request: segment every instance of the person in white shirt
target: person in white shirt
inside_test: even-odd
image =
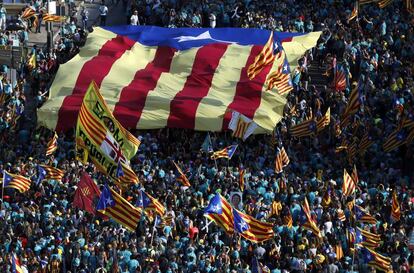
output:
[[[5,8],[4,8],[2,3],[0,3],[0,28],[3,32],[6,28],[6,20],[7,12]]]
[[[216,24],[216,16],[212,13],[209,15],[210,25],[211,28],[215,28]]]
[[[102,3],[99,8],[100,15],[101,21],[100,20],[101,26],[105,26],[106,24],[106,20],[108,12],[108,8],[105,4],[105,1],[102,1]]]
[[[134,10],[133,14],[130,19],[130,24],[133,25],[140,25],[139,21],[138,12],[137,10]]]

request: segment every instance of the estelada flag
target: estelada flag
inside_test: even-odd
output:
[[[39,109],[38,120],[47,127],[60,131],[72,128],[75,124],[82,100],[90,82],[94,80],[101,91],[115,117],[124,127],[133,129],[184,128],[202,131],[219,131],[226,130],[231,117],[231,110],[241,113],[264,129],[262,133],[271,132],[282,117],[286,99],[275,92],[265,92],[267,77],[278,68],[279,62],[267,64],[253,79],[249,79],[247,71],[261,52],[273,33],[273,40],[282,46],[291,67],[295,67],[305,51],[315,46],[321,32],[303,33],[273,32],[264,29],[222,28],[164,28],[152,26],[115,26],[94,29],[80,53],[68,62],[60,66],[51,88],[48,101]]]
[[[101,193],[99,189],[95,183],[89,175],[85,172],[81,173],[81,177],[76,189],[73,202],[73,206],[88,212],[95,215],[95,207],[96,207],[94,203],[100,195]]]

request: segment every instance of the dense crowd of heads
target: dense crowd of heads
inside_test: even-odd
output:
[[[0,169],[30,177],[32,185],[28,192],[21,194],[12,189],[4,189],[1,212],[0,272],[11,272],[10,254],[15,253],[26,272],[54,272],[252,272],[252,257],[274,272],[374,272],[355,251],[347,236],[350,227],[360,226],[352,218],[347,199],[342,196],[343,169],[357,165],[359,181],[355,202],[377,219],[377,225],[364,225],[365,229],[380,235],[382,244],[375,250],[390,257],[395,272],[414,272],[414,242],[413,145],[405,145],[389,153],[383,151],[382,145],[403,116],[414,119],[413,90],[413,15],[408,13],[399,0],[382,10],[375,3],[361,7],[358,18],[347,21],[353,7],[353,1],[175,1],[147,0],[124,4],[129,12],[138,11],[141,23],[172,27],[250,27],[293,32],[323,31],[317,46],[305,54],[296,67],[291,67],[294,90],[289,94],[283,119],[277,126],[275,136],[265,135],[252,136],[244,142],[232,137],[230,133],[210,133],[214,150],[238,143],[239,147],[233,158],[214,161],[200,148],[207,133],[175,129],[165,129],[154,131],[133,131],[142,141],[138,153],[130,162],[145,189],[165,206],[173,223],[156,228],[148,217],[143,216],[135,232],[130,232],[114,222],[74,208],[71,203],[82,171],[86,171],[100,185],[109,182],[92,164],[83,165],[75,159],[74,131],[59,134],[58,151],[52,156],[45,157],[46,145],[53,132],[34,126],[36,107],[44,101],[50,82],[60,63],[54,53],[46,54],[40,49],[32,49],[38,63],[35,69],[22,68],[18,73],[19,81],[14,87],[6,77],[8,70],[4,68],[0,96]],[[217,192],[229,200],[230,195],[240,192],[242,196],[238,208],[262,221],[274,223],[275,237],[259,245],[226,233],[215,224],[209,224],[202,211]],[[289,128],[313,116],[322,116],[329,106],[331,110],[331,124],[319,136],[297,139],[290,135]],[[339,135],[337,128],[352,89],[356,84],[362,90],[361,109]],[[313,217],[317,222],[323,237],[318,238],[300,226],[300,205],[306,197],[309,201]],[[364,152],[358,152],[350,159],[345,151],[337,152],[337,147],[356,138],[360,140],[367,132],[374,143]],[[38,165],[42,163],[54,166],[66,171],[62,181],[49,180],[38,183]],[[342,63],[347,76],[347,88],[339,93],[332,88],[332,62]],[[275,153],[283,144],[291,163],[279,175],[274,172]],[[401,220],[390,221],[392,191],[397,192],[401,210]],[[190,180],[191,188],[182,187],[176,180],[177,176],[173,161],[179,163]],[[137,201],[138,185],[123,190],[122,195],[134,205]],[[239,182],[239,167],[246,170],[245,190],[241,192]],[[289,209],[294,222],[291,228],[285,227],[283,219]],[[327,206],[322,201],[329,184],[332,202]],[[345,256],[338,259],[335,248],[341,244]],[[62,38],[73,30],[70,24],[62,29]],[[345,212],[346,220],[342,221],[337,217],[340,207]],[[68,49],[60,41],[56,52]]]

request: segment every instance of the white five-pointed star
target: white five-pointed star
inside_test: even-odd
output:
[[[242,231],[248,228],[247,223],[243,221],[244,222],[240,222],[239,225],[241,231],[242,229]]]
[[[183,42],[201,40],[213,40],[213,41],[229,43],[233,44],[236,42],[221,40],[213,39],[209,31],[207,31],[195,36],[183,36],[175,37],[174,39],[178,40],[178,42]]]
[[[288,65],[285,64],[283,68],[285,70],[283,71],[288,71]]]
[[[213,206],[212,207],[212,211],[217,212],[219,211],[220,207],[219,205],[215,205]]]
[[[113,200],[112,199],[108,197],[108,199],[107,197],[105,201],[106,205],[112,206]]]

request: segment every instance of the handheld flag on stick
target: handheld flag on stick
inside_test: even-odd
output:
[[[381,235],[375,234],[357,227],[355,231],[355,244],[361,245],[366,247],[375,248],[379,247],[381,239],[380,236]]]
[[[24,273],[23,269],[22,268],[19,260],[15,253],[12,253],[11,258],[11,273]]]
[[[113,179],[116,182],[124,184],[138,183],[138,178],[129,165],[129,157],[134,155],[138,147],[139,141],[135,142],[132,135],[123,129],[109,111],[107,111],[107,107],[97,88],[96,84],[92,82],[87,91],[84,97],[78,117],[76,132],[77,151],[86,150],[91,160],[99,171]],[[118,163],[121,163],[124,175],[119,177],[117,175]]]
[[[203,143],[201,147],[201,150],[207,153],[213,152],[213,149],[211,139],[209,134],[207,132],[207,134]]]
[[[4,170],[3,173],[3,188],[12,188],[17,190],[21,193],[28,191],[31,185],[31,181],[30,179],[20,175],[15,174],[11,174]]]
[[[344,68],[341,64],[336,64],[334,67],[334,89],[337,91],[342,91],[346,89],[346,76]]]
[[[47,143],[46,156],[52,155],[57,149],[58,147],[57,143],[58,137],[57,133],[55,131],[54,135],[51,140]]]
[[[244,179],[245,173],[245,169],[240,168],[239,173],[239,183],[241,191],[244,191],[245,185],[245,177]]]
[[[145,211],[154,211],[160,215],[161,216],[163,216],[165,213],[165,207],[155,198],[149,194],[142,190],[140,190],[140,198],[138,201],[138,207],[142,207]]]
[[[213,221],[222,228],[225,232],[229,234],[233,234],[234,230],[234,223],[232,211],[232,208],[229,202],[219,194],[216,194],[210,201],[209,205],[204,209],[204,215],[209,219]]]
[[[392,3],[394,1],[392,0],[382,0],[378,2],[378,6],[382,9],[386,7]]]
[[[89,175],[85,172],[81,173],[81,177],[74,195],[73,206],[88,212],[95,215],[94,199],[100,197],[101,193],[98,187]]]
[[[224,158],[231,159],[235,152],[238,146],[239,145],[231,145],[219,151],[214,152],[211,156],[211,160],[212,159]]]
[[[44,179],[51,179],[61,181],[64,176],[65,172],[64,171],[54,167],[46,165],[39,165],[39,168],[42,168],[46,173]]]
[[[363,262],[374,268],[388,273],[391,268],[391,258],[382,255],[367,247],[362,247],[360,251],[363,259]]]
[[[256,219],[249,215],[243,213],[234,208],[233,207],[234,230],[238,232],[242,237],[250,241],[255,242],[262,242],[270,239],[274,237],[273,225],[268,223],[262,222]]]
[[[330,124],[330,109],[329,107],[324,116],[319,119],[320,120],[315,120],[314,118],[310,119],[307,120],[290,128],[290,133],[295,137],[303,137],[317,134],[321,131],[328,125]]]
[[[59,23],[65,20],[65,17],[64,16],[52,15],[48,13],[45,13],[42,18],[46,22],[55,22]]]
[[[190,187],[191,185],[188,179],[184,173],[178,165],[173,161],[173,163],[175,166],[179,174],[178,178],[177,176],[177,181],[179,181],[183,186]]]
[[[348,19],[348,23],[349,22],[354,19],[358,17],[359,9],[359,4],[358,0],[354,3],[354,7]]]
[[[316,236],[320,238],[322,237],[322,235],[318,226],[317,227],[317,223],[312,219],[311,214],[309,203],[308,202],[306,197],[302,206],[302,215],[301,219],[303,228],[304,228],[310,231]]]
[[[397,192],[394,190],[392,198],[391,218],[395,221],[399,221],[401,216],[401,212],[400,207],[398,200]]]
[[[377,220],[363,209],[363,208],[357,205],[354,205],[355,215],[356,221],[360,222],[361,223],[366,223],[375,225],[377,222]]]
[[[346,197],[353,195],[356,189],[356,183],[348,173],[345,168],[344,171],[343,181],[342,188],[342,194]]]
[[[233,132],[233,137],[242,138],[240,139],[246,140],[255,130],[258,126],[257,125],[254,121],[239,113],[240,112],[233,111],[232,113],[232,117],[230,121],[228,126]]]
[[[141,217],[141,211],[137,208],[132,205],[120,195],[112,189],[111,190],[106,184],[103,189],[96,209],[105,215],[110,217],[117,222],[126,228],[130,231],[135,231],[137,227],[139,221]]]
[[[283,146],[282,148],[280,148],[276,156],[275,163],[275,171],[276,173],[280,173],[283,172],[283,168],[287,166],[290,162],[289,158]]]

